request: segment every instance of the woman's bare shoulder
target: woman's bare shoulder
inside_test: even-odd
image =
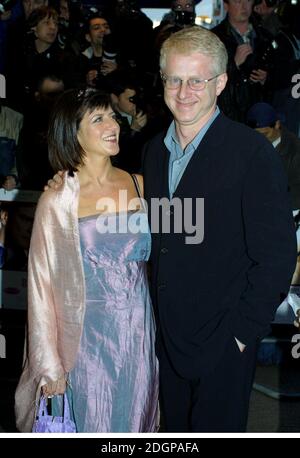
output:
[[[135,173],[133,174],[128,173],[128,172],[121,169],[115,168],[118,178],[123,184],[125,183],[129,185],[130,186],[132,182],[132,176],[134,175],[136,178],[138,182],[139,187],[141,194],[142,198],[144,195],[144,189],[143,176]]]

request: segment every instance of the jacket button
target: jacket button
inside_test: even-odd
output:
[[[170,216],[174,214],[174,211],[172,210],[167,210],[166,212],[166,216]]]
[[[168,249],[166,247],[162,247],[164,248],[160,248],[162,249],[160,250],[162,254],[167,254],[168,253]]]

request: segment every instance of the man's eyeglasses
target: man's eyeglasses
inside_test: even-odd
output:
[[[208,79],[190,78],[187,80],[182,80],[181,78],[173,76],[168,76],[164,74],[160,74],[165,87],[168,89],[176,89],[180,88],[183,82],[186,81],[188,85],[189,88],[195,91],[200,91],[205,89],[208,82],[210,82],[222,74],[220,74],[216,75]]]

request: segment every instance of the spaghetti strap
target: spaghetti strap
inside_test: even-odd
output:
[[[136,175],[132,174],[131,175],[132,179],[134,183],[135,188],[137,192],[138,196],[141,201],[142,209],[146,212],[147,212],[147,208],[145,204],[144,198],[142,197],[140,187]]]
[[[132,174],[131,175],[131,176],[133,180],[135,187],[136,190],[139,198],[143,198],[142,197],[138,181],[136,175]]]

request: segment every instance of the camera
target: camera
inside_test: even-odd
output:
[[[175,10],[175,25],[179,27],[182,27],[190,25],[190,26],[194,25],[195,18],[195,14],[194,13],[189,11]]]
[[[137,92],[135,95],[129,98],[129,101],[134,104],[136,105],[136,113],[141,113],[139,112],[145,113],[146,111],[146,104],[141,94],[137,94]]]
[[[139,12],[139,10],[138,5],[136,0],[117,0],[117,7],[118,7],[121,14],[126,15],[133,15]]]
[[[103,49],[102,60],[104,62],[111,62],[116,63],[117,53],[117,44],[113,34],[111,33],[107,35],[104,35],[102,45]]]
[[[249,77],[253,70],[257,70],[260,69],[265,71],[269,71],[273,64],[273,52],[278,46],[275,40],[271,41],[268,40],[264,41],[256,48],[254,53],[249,55],[246,60],[242,66],[243,70]]]

